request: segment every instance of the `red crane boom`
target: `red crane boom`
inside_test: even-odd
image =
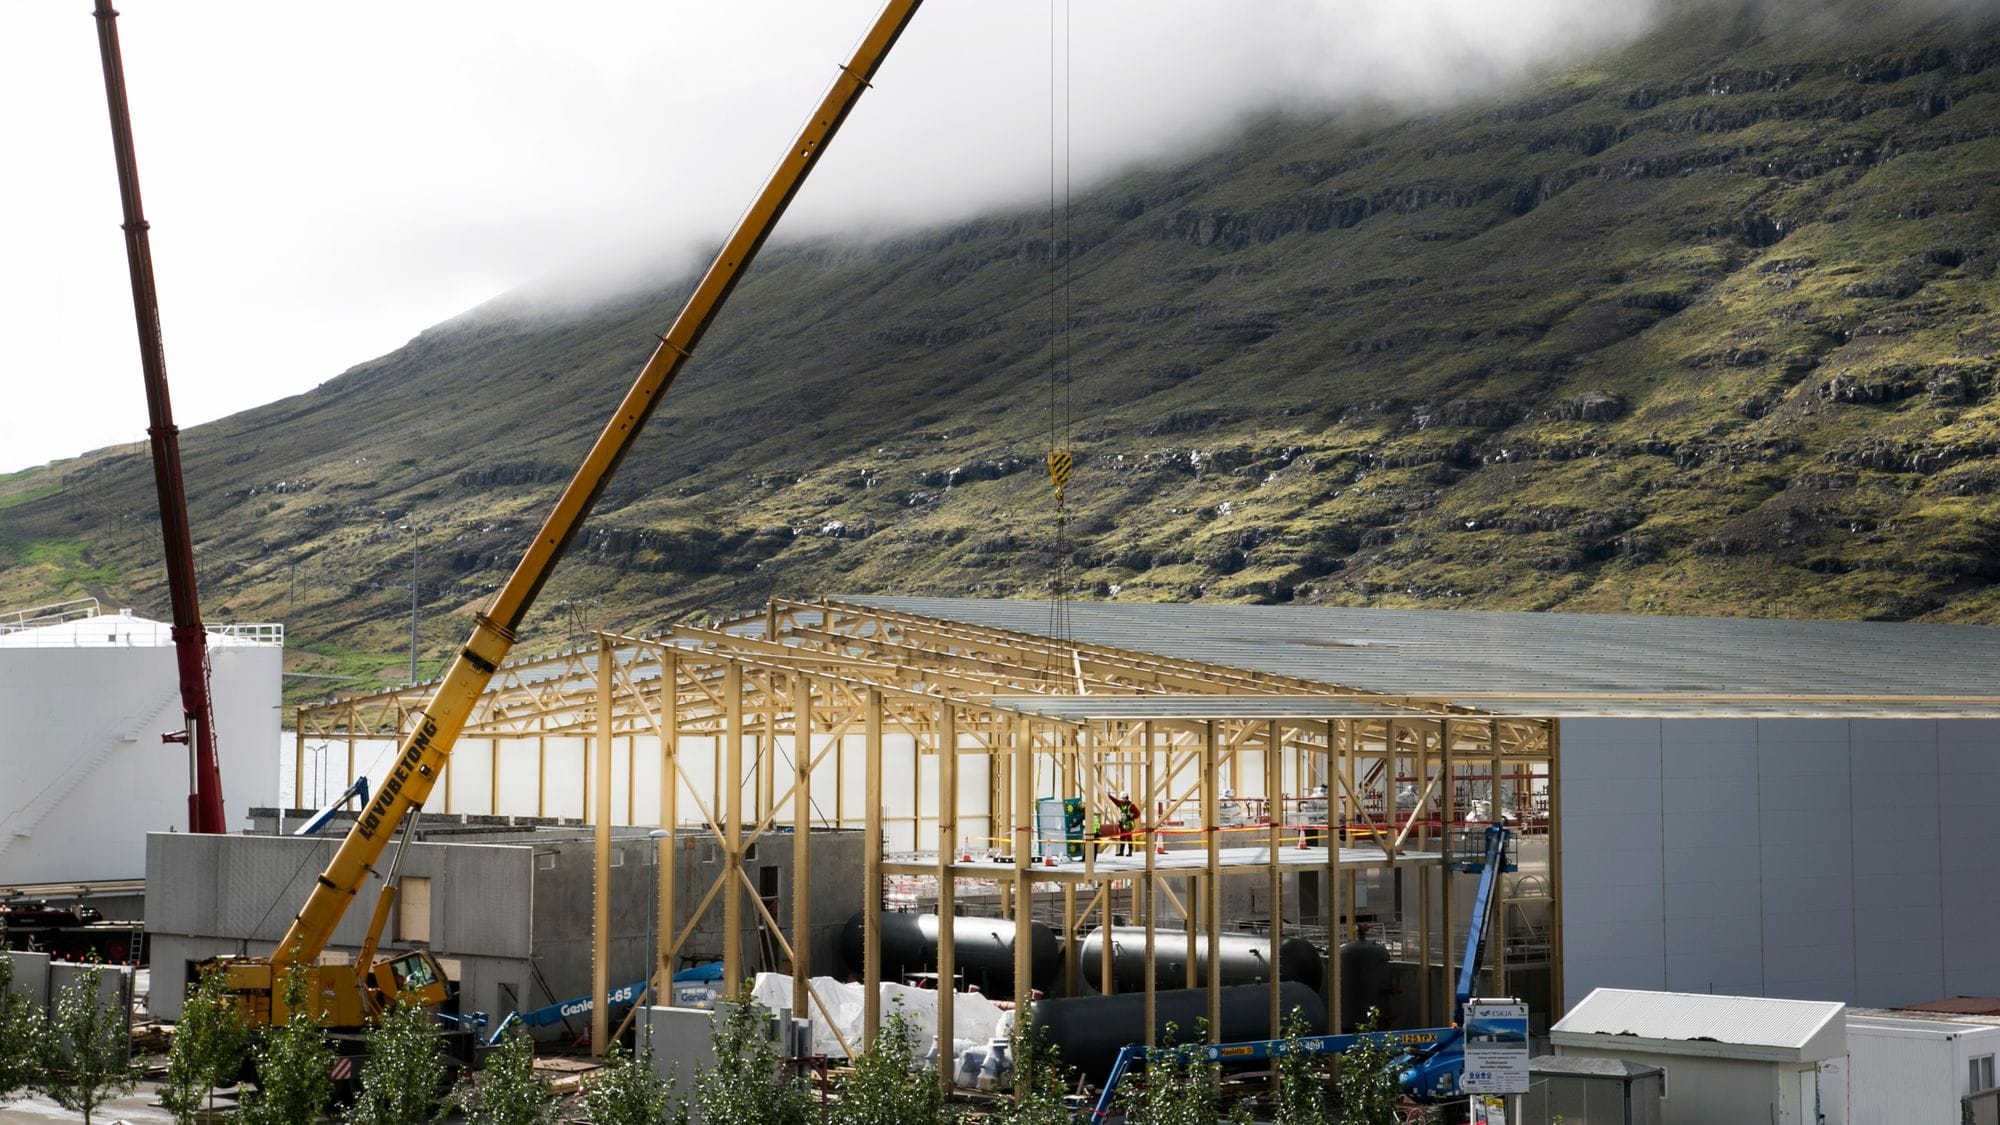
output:
[[[146,222],[143,213],[114,11],[109,0],[96,0],[95,11],[123,210],[125,238],[149,416],[149,434],[164,543],[184,725],[184,730],[164,735],[162,741],[188,744],[190,763],[189,832],[216,834],[227,833],[213,732],[206,633],[201,620],[180,455],[166,377],[163,341]]]

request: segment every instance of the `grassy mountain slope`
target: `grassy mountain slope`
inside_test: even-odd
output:
[[[694,613],[746,608],[773,591],[1044,595],[1053,581],[1057,527],[1040,461],[1049,444],[1051,355],[1067,374],[1067,430],[1079,460],[1063,540],[1069,580],[1086,596],[2000,621],[2000,402],[1995,396],[2000,210],[2000,12],[1991,5],[1722,3],[1691,3],[1644,43],[1485,103],[1414,120],[1375,110],[1257,121],[1225,149],[1130,176],[1080,198],[1058,240],[1038,209],[873,242],[775,245],[745,282],[546,592],[528,643],[551,645],[584,624],[643,630]],[[430,667],[463,636],[460,611],[500,581],[678,303],[679,287],[566,318],[478,309],[303,395],[188,432],[185,455],[210,615],[290,621],[306,669],[393,673],[407,619],[413,517]],[[127,447],[0,479],[0,604],[19,605],[89,590],[165,613],[145,451]]]

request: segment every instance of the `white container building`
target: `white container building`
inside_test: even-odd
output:
[[[1659,1067],[1664,1073],[1659,1119],[1662,1125],[1710,1125],[1721,1122],[1768,1122],[1772,1125],[1844,1125],[1848,1120],[1874,1122],[1956,1119],[1906,1116],[1848,1117],[1847,1030],[1842,1003],[1599,988],[1553,1026],[1550,1039],[1558,1055],[1614,1059]]]
[[[125,613],[100,613],[92,600],[40,612],[0,615],[0,887],[140,880],[146,874],[146,832],[187,830],[189,776],[188,747],[162,741],[163,734],[183,729],[176,658],[168,624]],[[283,646],[282,625],[210,626],[208,639],[215,732],[230,823],[245,822],[251,805],[270,805],[276,795]]]
[[[1966,1097],[1996,1088],[1995,1060],[2000,1054],[2000,1021],[1990,1017],[1959,1017],[1926,1013],[1867,1011],[1849,1011],[1847,1029],[1850,1057],[1850,1120],[1858,1122],[1888,1121],[1957,1121]]]

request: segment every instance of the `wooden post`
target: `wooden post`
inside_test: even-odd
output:
[[[939,932],[937,1007],[938,1080],[947,1091],[953,1086],[954,1059],[953,1055],[956,982],[955,953],[955,881],[953,869],[957,822],[957,739],[954,704],[949,699],[939,701],[936,728],[938,764],[938,892]]]
[[[1326,914],[1329,1032],[1339,1034],[1345,1027],[1341,1008],[1342,988],[1339,949],[1345,938],[1341,922],[1342,881],[1340,877],[1339,859],[1344,839],[1338,823],[1345,818],[1337,815],[1341,798],[1335,794],[1334,778],[1350,748],[1341,744],[1339,736],[1347,731],[1339,721],[1328,719],[1325,733],[1327,757],[1324,773],[1327,789],[1324,836],[1326,848],[1325,890],[1322,896]]]
[[[1018,1012],[1027,1012],[1032,990],[1032,951],[1028,927],[1033,923],[1032,860],[1034,845],[1034,766],[1032,748],[1033,730],[1017,715],[1009,719],[1007,728],[1011,737],[1014,809],[1013,841],[1015,942],[1014,947],[1014,997]]]
[[[1283,938],[1283,872],[1280,865],[1282,850],[1282,817],[1278,800],[1282,763],[1282,737],[1278,721],[1273,720],[1268,723],[1263,761],[1268,848],[1269,952],[1270,982],[1269,996],[1270,1038],[1279,1039],[1284,1031],[1280,996],[1280,948]]]
[[[1549,836],[1548,844],[1549,884],[1551,891],[1549,914],[1550,952],[1550,976],[1549,1019],[1566,1010],[1566,997],[1563,976],[1563,912],[1564,886],[1562,878],[1562,829],[1560,775],[1560,720],[1546,719],[1549,757],[1547,785],[1548,799],[1547,819]]]
[[[809,952],[811,944],[810,909],[811,873],[810,855],[811,843],[812,699],[810,680],[803,673],[792,676],[793,697],[795,778],[792,888],[793,1017],[797,1019],[809,1018]]]
[[[1440,787],[1442,796],[1441,815],[1444,844],[1441,850],[1445,860],[1438,868],[1439,927],[1438,934],[1442,949],[1441,964],[1434,971],[1427,961],[1423,967],[1426,976],[1436,970],[1442,979],[1444,995],[1455,995],[1453,963],[1453,904],[1454,876],[1449,862],[1451,850],[1450,840],[1460,813],[1456,804],[1455,762],[1452,745],[1446,744],[1442,751],[1444,782]]]
[[[725,801],[722,823],[725,838],[722,842],[723,861],[728,870],[724,874],[724,997],[735,1000],[742,983],[743,888],[741,884],[744,816],[743,753],[745,735],[741,664],[731,658],[724,665],[725,741],[721,782]]]
[[[612,751],[612,719],[611,704],[614,654],[609,638],[600,633],[597,674],[597,727],[595,745],[598,788],[591,803],[594,845],[592,979],[591,1050],[593,1057],[603,1057],[609,1042],[609,978],[611,907],[609,876],[611,865],[611,794],[609,782]]]
[[[1078,943],[1075,939],[1077,928],[1077,884],[1072,881],[1063,881],[1060,889],[1063,910],[1062,921],[1063,972],[1066,994],[1072,996],[1079,995],[1079,970]]]
[[[669,949],[677,934],[677,837],[679,778],[678,755],[678,653],[669,646],[663,653],[662,668],[660,799],[659,825],[668,834],[656,840],[656,918],[659,943],[654,972],[661,984],[655,1003],[664,1003],[672,975]]]
[[[1203,815],[1206,828],[1207,850],[1203,906],[1207,932],[1205,985],[1207,992],[1208,1030],[1210,1043],[1221,1043],[1220,949],[1221,927],[1221,840],[1219,806],[1219,752],[1214,719],[1203,723],[1202,768]]]
[[[1156,995],[1157,973],[1156,959],[1157,883],[1156,865],[1157,843],[1157,801],[1153,726],[1149,719],[1143,725],[1145,749],[1143,773],[1144,783],[1140,794],[1142,814],[1140,842],[1145,858],[1143,919],[1145,928],[1144,989],[1144,1044],[1156,1047]]]
[[[1485,959],[1492,972],[1491,995],[1507,996],[1505,945],[1507,905],[1506,879],[1504,871],[1495,874],[1494,895],[1490,903],[1487,921],[1491,937],[1490,956]],[[1504,822],[1502,751],[1495,724],[1489,720],[1485,725],[1488,755],[1490,760],[1490,818],[1493,823]]]
[[[866,694],[865,747],[864,855],[863,912],[863,1050],[872,1045],[879,1030],[882,947],[881,929],[883,845],[882,777],[883,773],[883,700],[880,691],[870,688]]]
[[[1420,1018],[1424,1026],[1436,1026],[1433,1002],[1433,984],[1430,966],[1432,949],[1431,920],[1431,890],[1433,882],[1428,865],[1420,870],[1418,878],[1419,948],[1419,964],[1422,970],[1418,973]],[[1453,733],[1450,720],[1441,723],[1440,750],[1449,743]],[[1418,773],[1419,778],[1424,778],[1427,764],[1420,739]],[[1418,845],[1420,850],[1425,842],[1420,834]],[[1419,803],[1423,800],[1420,786]]]
[[[1061,933],[1065,995],[1074,996],[1080,994],[1078,944],[1074,939],[1076,931],[1076,882],[1064,881],[1061,886],[1063,912]],[[1058,725],[1056,744],[1059,759],[1055,775],[1059,780],[1059,791],[1055,796],[1061,798],[1070,792],[1079,792],[1076,750],[1076,731],[1071,728]],[[1068,862],[1066,830],[1059,862]]]

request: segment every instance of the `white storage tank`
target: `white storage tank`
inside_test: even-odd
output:
[[[90,600],[45,609],[0,615],[0,886],[144,878],[146,832],[187,830],[189,775],[187,747],[160,738],[183,727],[171,625],[122,612],[104,613]],[[208,642],[216,740],[222,773],[225,810],[231,824],[242,824],[248,807],[275,803],[281,721],[282,625],[210,626]]]

